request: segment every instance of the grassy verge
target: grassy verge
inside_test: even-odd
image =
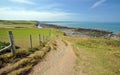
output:
[[[75,68],[76,70],[75,75],[85,74],[86,75],[120,75],[120,41],[111,40],[99,38],[73,38],[70,37],[66,39],[70,41],[73,43],[75,53],[76,53],[77,58],[76,62],[76,66]]]

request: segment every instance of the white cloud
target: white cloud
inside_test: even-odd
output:
[[[107,1],[108,0],[99,0],[91,6],[91,8],[95,8],[102,4],[103,3]]]
[[[15,9],[13,10],[12,8],[6,7],[8,8],[0,8],[0,16],[1,14],[0,19],[7,20],[54,20],[52,21],[57,20],[70,20],[72,17],[71,18],[72,14],[70,13],[62,12],[58,11],[60,12],[54,11],[49,11],[51,12],[45,11],[39,11],[31,10],[19,9],[21,8],[17,9]]]
[[[41,5],[40,7],[36,7],[35,9],[39,10],[52,11],[56,11],[61,10],[63,9],[58,8],[62,5],[57,3],[53,3],[51,4]]]
[[[11,0],[9,1],[20,3],[29,4],[33,4],[31,5],[36,4],[30,0]]]

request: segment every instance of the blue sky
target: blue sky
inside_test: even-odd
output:
[[[83,21],[106,22],[120,22],[120,0],[1,0],[0,5],[0,19],[5,20],[33,20],[50,21]]]

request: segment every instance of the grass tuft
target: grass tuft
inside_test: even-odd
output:
[[[68,43],[64,40],[62,40],[65,45],[68,46]]]
[[[28,56],[14,63],[14,65],[12,62],[11,66],[8,66],[4,68],[1,70],[0,71],[0,75],[3,75],[11,73],[13,74],[17,74],[18,72],[18,75],[23,73],[19,73],[22,72],[24,73],[23,70],[24,69],[25,69],[25,74],[27,71],[28,69],[29,71],[29,67],[27,66],[35,65],[39,60],[40,59],[51,49],[49,48],[51,47],[47,46],[43,48],[42,49],[37,51],[32,54],[31,54]],[[21,57],[20,53],[21,55],[21,53],[24,54],[29,53],[27,52],[21,51],[23,52],[18,52],[18,57]],[[23,69],[22,69],[22,68],[23,68]]]
[[[32,65],[27,65],[29,66],[25,66],[24,68],[17,69],[19,70],[14,70],[14,71],[8,74],[9,75],[25,75],[29,72],[32,67]]]

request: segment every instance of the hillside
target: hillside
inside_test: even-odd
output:
[[[30,21],[0,21],[0,47],[2,48],[8,45],[9,43],[8,31],[12,31],[13,33],[16,49],[16,55],[14,56],[9,50],[2,53],[0,53],[0,75],[49,75],[120,75],[120,41],[112,39],[113,38],[95,37],[78,37],[68,36],[66,35],[58,29],[46,28],[39,28],[41,29],[36,28],[36,22]],[[30,43],[30,35],[32,35],[32,47],[34,48],[31,48]]]

